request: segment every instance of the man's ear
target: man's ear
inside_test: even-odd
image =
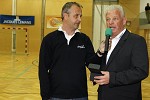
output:
[[[68,18],[68,14],[67,13],[63,13],[64,20],[66,20]]]
[[[125,27],[127,20],[128,19],[124,17],[123,20],[123,24]]]

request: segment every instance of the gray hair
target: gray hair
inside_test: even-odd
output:
[[[63,13],[69,13],[69,9],[74,5],[78,6],[79,8],[83,8],[82,5],[78,4],[80,3],[74,2],[67,2],[62,8],[61,17],[63,21],[64,16],[63,18]]]
[[[125,17],[125,13],[123,7],[119,5],[112,5],[108,6],[105,12],[105,17],[106,15],[108,12],[108,11],[117,10],[119,11],[122,17]]]

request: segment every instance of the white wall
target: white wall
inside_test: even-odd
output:
[[[105,34],[106,24],[104,12],[106,8],[108,5],[94,5],[94,15],[93,19],[94,17],[93,22],[94,20],[93,29],[93,45],[96,52],[99,47],[101,41],[105,40]]]

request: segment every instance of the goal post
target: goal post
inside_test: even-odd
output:
[[[0,52],[6,52],[10,50],[8,49],[12,49],[9,51],[12,53],[25,52],[23,53],[28,54],[29,52],[29,38],[28,29],[26,28],[10,27],[0,27],[0,39],[1,37],[0,43],[4,46],[2,47],[4,48],[0,47]],[[10,43],[7,43],[8,42]]]

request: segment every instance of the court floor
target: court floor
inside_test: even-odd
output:
[[[32,53],[28,55],[22,54],[0,54],[0,100],[41,100],[39,92],[39,88],[38,73],[38,53]],[[150,100],[150,77],[149,77],[143,81],[142,84],[143,100]],[[98,85],[94,86],[92,84],[87,77],[88,82],[89,100],[97,100],[97,89]],[[89,78],[89,74],[89,72],[88,71],[87,74]]]

